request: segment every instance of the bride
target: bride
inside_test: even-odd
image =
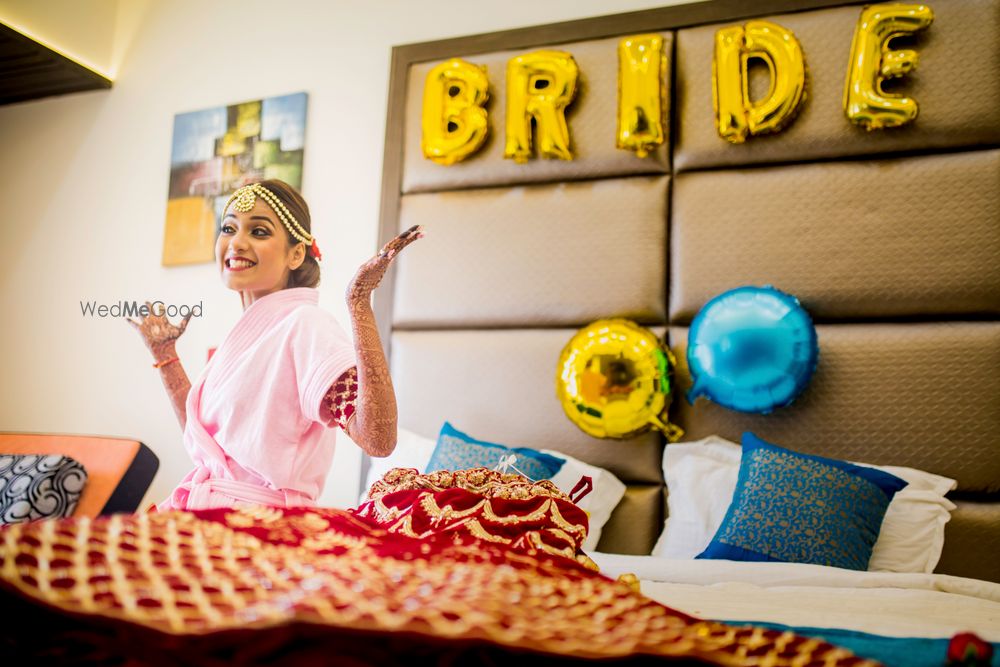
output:
[[[371,456],[385,457],[396,447],[396,400],[369,298],[397,254],[423,234],[419,225],[402,233],[361,266],[346,290],[353,340],[330,313],[317,305],[321,254],[311,231],[308,206],[298,191],[280,180],[265,180],[240,187],[226,203],[214,252],[224,285],[240,294],[244,313],[192,385],[176,355],[175,342],[188,325],[190,314],[175,326],[163,315],[150,312],[140,321],[128,319],[142,336],[154,359],[183,430],[183,443],[195,465],[168,498],[156,505],[157,510],[225,508],[242,501],[282,507],[315,505],[332,463],[337,427],[343,430]]]

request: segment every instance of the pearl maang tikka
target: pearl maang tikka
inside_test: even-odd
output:
[[[248,212],[252,209],[258,196],[272,208],[293,238],[311,247],[311,253],[316,259],[320,259],[320,253],[314,237],[299,224],[276,195],[259,183],[253,183],[241,187],[232,194],[222,211],[226,211],[231,203],[237,212]]]

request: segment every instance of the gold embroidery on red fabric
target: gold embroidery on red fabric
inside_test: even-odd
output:
[[[344,430],[357,408],[358,396],[357,367],[351,367],[342,374],[332,385],[324,398],[323,403],[328,413],[329,417],[335,425]]]
[[[559,528],[572,534],[582,542],[586,538],[587,530],[583,525],[571,523],[564,518],[559,510],[558,503],[551,503],[551,513],[553,521]]]
[[[527,514],[523,515],[512,514],[504,516],[497,515],[489,501],[482,502],[482,513],[484,517],[492,522],[502,524],[513,524],[529,522],[537,522],[548,514],[553,504],[549,501],[545,501],[535,510]]]
[[[477,518],[468,520],[473,535],[482,529],[485,536],[471,544],[460,533],[427,541],[405,539],[343,511],[330,509],[273,509],[243,507],[226,511],[168,512],[13,524],[0,529],[0,575],[8,603],[13,593],[67,612],[98,615],[177,635],[200,635],[224,630],[266,628],[292,623],[312,623],[369,632],[407,632],[440,639],[484,640],[514,649],[594,659],[633,655],[684,656],[720,665],[791,667],[795,665],[876,665],[829,644],[778,631],[693,620],[640,595],[628,586],[579,567],[573,536],[551,527],[524,532],[518,539],[536,549],[570,557],[539,556],[488,541],[495,537]],[[340,548],[328,554],[305,547],[309,543]],[[279,535],[280,541],[268,542],[255,535]],[[396,525],[402,529],[413,516],[407,514]]]
[[[488,501],[484,499],[472,506],[464,510],[457,510],[452,505],[439,506],[433,496],[429,494],[421,497],[420,502],[421,508],[429,514],[432,518],[436,519],[438,523],[454,519],[460,519],[480,513]]]
[[[496,543],[503,543],[508,541],[507,539],[501,536],[494,535],[485,530],[477,520],[471,519],[466,524],[467,528],[472,535],[480,539]]]
[[[545,496],[568,500],[570,499],[549,480],[531,482],[520,475],[502,473],[483,468],[455,471],[438,471],[421,475],[416,469],[397,468],[389,471],[370,488],[369,497],[374,499],[395,491],[425,489],[433,491],[439,491],[450,488],[461,488],[490,498],[525,499],[537,496]]]
[[[440,531],[454,532],[458,541],[462,533],[496,544],[507,544],[534,552],[542,552],[577,560],[587,568],[598,569],[589,558],[576,558],[586,534],[586,523],[574,524],[567,520],[559,509],[560,504],[571,505],[565,495],[546,484],[532,484],[520,475],[507,475],[481,468],[455,472],[443,471],[422,475],[413,469],[393,469],[371,488],[370,499],[357,510],[357,516],[373,519],[391,532],[424,539]],[[456,508],[454,495],[444,504],[438,502],[440,494],[451,489],[462,489],[479,498],[466,498],[461,501],[462,509]],[[504,502],[502,514],[496,510],[498,501]],[[479,493],[485,490],[492,494],[486,498]],[[422,532],[416,529],[418,513]],[[411,495],[398,495],[407,492]]]

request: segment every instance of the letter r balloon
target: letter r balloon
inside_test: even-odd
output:
[[[522,164],[532,157],[532,118],[535,122],[538,152],[542,157],[572,160],[569,131],[565,116],[565,110],[575,96],[579,68],[569,52],[542,50],[514,57],[508,62],[506,81],[506,138],[504,156]]]

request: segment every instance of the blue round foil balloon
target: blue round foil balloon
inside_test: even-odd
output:
[[[699,396],[704,396],[725,407],[742,412],[767,414],[776,408],[789,405],[807,386],[815,370],[818,358],[817,336],[812,321],[797,299],[770,286],[759,287],[747,286],[730,290],[712,299],[696,315],[689,330],[687,360],[694,383],[686,397],[690,404]]]

